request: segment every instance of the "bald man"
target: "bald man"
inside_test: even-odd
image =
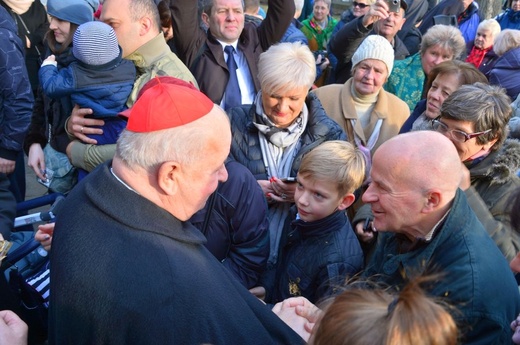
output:
[[[372,182],[361,199],[370,204],[374,215],[373,227],[380,232],[375,252],[363,276],[369,277],[398,289],[402,287],[407,279],[415,275],[442,272],[445,276],[433,286],[426,287],[431,296],[442,298],[458,309],[452,313],[458,324],[464,344],[505,344],[510,342],[512,334],[509,324],[520,311],[520,298],[515,280],[506,260],[478,220],[468,204],[463,192],[458,188],[462,175],[462,168],[457,151],[451,141],[439,133],[428,131],[420,131],[400,135],[385,142],[374,154],[371,174]]]

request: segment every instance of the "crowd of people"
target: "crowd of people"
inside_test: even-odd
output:
[[[22,304],[0,302],[0,344],[203,344],[493,344],[520,343],[520,54],[520,0],[506,1],[503,14],[484,19],[475,0],[443,0],[437,4],[426,0],[356,0],[338,21],[332,14],[332,0],[268,0],[265,12],[257,0],[32,0],[0,0],[0,240],[8,242],[15,231],[16,204],[25,198],[25,164],[50,191],[67,195],[55,223],[40,224],[33,235],[50,259],[34,273],[47,276],[44,333],[34,334],[33,322]],[[9,277],[1,272],[0,289],[11,289]]]

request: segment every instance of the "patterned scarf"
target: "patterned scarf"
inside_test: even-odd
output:
[[[261,97],[261,90],[257,95],[255,100],[256,108],[256,117],[253,123],[258,130],[261,150],[268,177],[289,177],[294,159],[298,152],[300,147],[300,138],[307,126],[308,118],[308,109],[305,103],[300,114],[292,124],[285,128],[278,128],[274,124],[264,112]],[[271,204],[268,211],[270,239],[270,254],[268,260],[268,264],[273,265],[277,262],[278,250],[285,219],[288,215],[291,204],[287,202]]]

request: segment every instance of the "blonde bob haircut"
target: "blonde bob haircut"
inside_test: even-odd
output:
[[[315,181],[322,181],[331,182],[336,184],[339,195],[342,196],[353,192],[360,187],[365,178],[365,158],[361,151],[355,146],[348,142],[336,140],[324,142],[304,156],[297,174]]]
[[[314,56],[308,47],[300,42],[293,43],[281,43],[273,45],[266,51],[260,55],[258,66],[258,75],[262,91],[268,94],[281,93],[303,88],[310,89],[316,77],[316,69]]]

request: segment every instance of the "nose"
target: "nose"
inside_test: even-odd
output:
[[[229,21],[233,21],[237,18],[236,17],[233,11],[231,10],[230,9],[227,13],[227,18],[225,18]]]
[[[227,181],[228,177],[228,173],[226,168],[224,164],[220,170],[219,169],[218,175],[218,179],[220,182],[224,182]]]
[[[49,29],[53,30],[57,29],[57,25],[56,24],[57,22],[55,18],[51,17],[51,19],[49,25]]]
[[[289,101],[284,98],[283,98],[279,100],[278,105],[278,111],[282,113],[286,113],[289,109]]]
[[[305,192],[301,193],[295,192],[299,194],[297,197],[295,193],[295,200],[297,200],[299,204],[303,205],[304,206],[308,206],[308,200],[307,196]]]
[[[362,196],[362,201],[365,203],[372,203],[376,201],[377,199],[377,197],[373,190],[373,188],[371,184],[370,184]]]
[[[434,99],[439,99],[440,92],[439,89],[431,90],[430,88],[429,95],[430,97]]]

